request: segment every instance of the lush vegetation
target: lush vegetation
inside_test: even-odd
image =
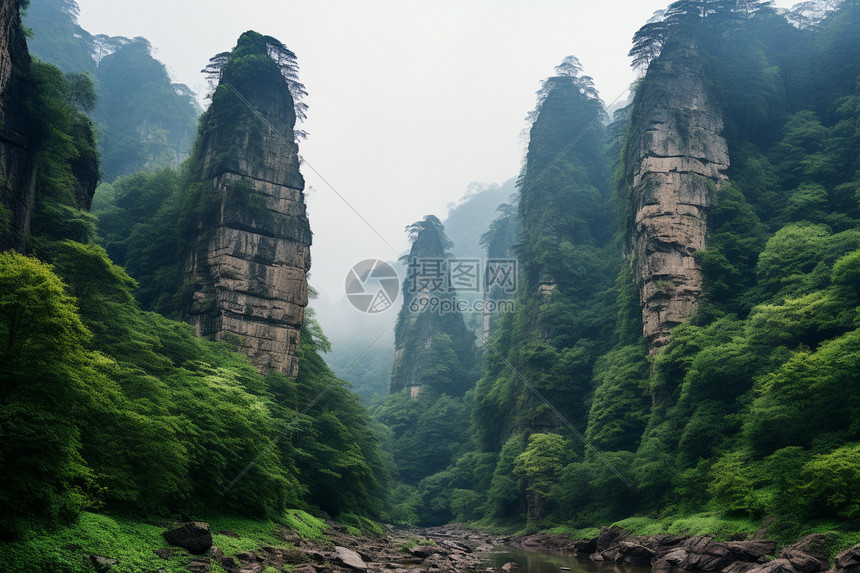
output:
[[[153,57],[151,44],[143,37],[130,38],[91,34],[78,24],[79,7],[76,0],[41,0],[30,5],[25,16],[25,23],[32,31],[28,44],[32,54],[59,67],[64,73],[85,74],[94,79],[97,101],[91,116],[97,125],[100,166],[104,180],[110,182],[119,176],[166,166],[176,166],[188,156],[194,140],[199,109],[195,95],[186,85],[172,83],[164,65]]]
[[[640,82],[659,82],[666,66],[647,67],[656,58],[672,58],[680,45],[700,59],[708,93],[724,114],[731,158],[730,180],[717,191],[709,217],[708,249],[695,254],[705,273],[706,296],[696,316],[674,330],[670,344],[652,357],[642,339],[640,311],[630,269],[621,258],[631,211],[623,185],[625,136],[639,99],[604,131],[600,122],[585,128],[603,113],[602,104],[575,59],[567,58],[541,90],[532,119],[528,152],[520,182],[518,250],[522,272],[516,313],[504,317],[484,352],[483,374],[472,397],[472,447],[449,466],[421,483],[445,483],[426,503],[440,509],[431,515],[490,524],[561,525],[568,530],[602,524],[637,514],[651,517],[624,523],[635,529],[734,532],[754,530],[765,516],[775,516],[770,533],[786,540],[805,531],[852,526],[860,516],[855,494],[860,484],[860,427],[857,423],[860,388],[860,190],[860,64],[860,5],[847,0],[820,22],[798,29],[764,3],[682,1],[672,4],[663,17],[643,27],[634,40],[634,64],[649,71]],[[485,244],[503,251],[511,210],[484,237]],[[610,162],[616,161],[616,198],[610,198]]]
[[[182,217],[159,221],[159,215],[187,204],[186,196],[194,198],[193,163],[178,173],[172,170],[135,174],[104,188],[96,209],[104,242],[118,261],[127,265],[139,282],[114,262],[106,249],[93,242],[96,218],[80,211],[77,191],[99,172],[90,124],[84,113],[93,109],[93,90],[85,75],[64,74],[54,67],[34,60],[29,83],[38,174],[33,232],[25,239],[23,252],[0,252],[0,456],[4,469],[0,478],[0,507],[4,508],[0,535],[27,538],[34,527],[74,522],[81,511],[130,516],[224,514],[269,519],[299,528],[294,508],[323,512],[362,524],[362,516],[380,515],[390,462],[381,452],[367,412],[343,382],[337,379],[319,356],[330,346],[309,312],[303,327],[299,376],[291,379],[277,373],[262,374],[228,345],[197,338],[190,326],[141,309],[141,304],[169,309],[179,285],[174,281]],[[82,536],[102,527],[117,528],[114,518],[85,513]]]
[[[641,93],[606,126],[604,105],[576,58],[568,57],[543,84],[530,119],[528,150],[514,200],[480,238],[490,257],[519,256],[520,272],[515,312],[494,318],[479,361],[474,335],[460,314],[415,311],[420,289],[406,280],[389,396],[367,410],[321,359],[330,346],[309,312],[303,329],[298,378],[259,373],[228,344],[199,339],[178,317],[189,288],[181,282],[181,267],[198,240],[193,229],[214,219],[217,205],[207,179],[232,168],[240,138],[217,136],[251,117],[237,90],[262,89],[290,127],[305,113],[294,54],[276,39],[247,32],[233,51],[215,55],[206,70],[220,83],[200,124],[196,146],[183,166],[130,173],[98,188],[91,216],[84,208],[98,176],[95,129],[88,114],[122,115],[131,88],[149,105],[172,89],[144,41],[86,37],[86,50],[65,50],[67,73],[35,59],[27,72],[26,118],[37,172],[32,231],[18,252],[0,252],[0,521],[0,534],[20,539],[3,547],[0,558],[99,534],[127,540],[126,562],[147,567],[153,529],[127,517],[212,513],[261,519],[268,531],[248,543],[265,542],[275,521],[316,538],[321,522],[297,510],[338,515],[355,528],[369,515],[407,524],[456,521],[580,532],[616,520],[636,532],[714,533],[724,538],[753,529],[771,515],[770,534],[786,541],[804,532],[835,529],[846,543],[860,516],[860,138],[860,2],[847,0],[821,20],[796,28],[764,2],[680,0],[634,36],[633,63],[645,72],[639,86],[668,81],[678,53],[697,58],[709,97],[723,114],[731,161],[727,182],[713,189],[707,248],[694,254],[704,271],[706,295],[696,315],[673,330],[670,343],[652,356],[643,338],[639,301],[626,252],[633,208],[624,185],[630,125],[643,104]],[[132,114],[102,133],[103,156],[112,176],[161,163],[174,146],[166,133],[147,140],[152,150],[125,136],[142,122]],[[406,228],[414,242],[409,258],[448,259],[452,247],[438,218],[430,216]],[[75,2],[65,0],[56,30],[74,30]],[[163,106],[165,125],[188,121],[187,106]],[[260,209],[252,188],[234,192],[243,210]],[[61,523],[70,527],[36,540],[34,528]],[[76,72],[96,46],[95,76]],[[213,144],[209,163],[200,152],[205,138]],[[127,72],[146,82],[146,87],[121,80]],[[235,551],[251,549],[223,539]]]
[[[478,362],[473,333],[468,330],[460,312],[441,308],[442,301],[453,301],[457,295],[446,269],[450,261],[452,244],[438,218],[429,215],[406,228],[412,242],[411,252],[403,257],[409,270],[402,286],[403,305],[398,316],[395,334],[395,358],[391,376],[391,394],[372,409],[374,418],[387,430],[387,446],[396,464],[395,486],[389,499],[392,519],[400,523],[447,522],[451,516],[449,508],[450,484],[437,475],[467,450],[471,393],[477,376]],[[441,503],[437,499],[440,494],[445,501]]]
[[[134,280],[110,261],[101,247],[77,242],[39,240],[35,254],[53,263],[53,268],[34,258],[12,253],[2,254],[3,414],[3,459],[15,459],[3,477],[4,526],[18,530],[41,518],[54,520],[72,517],[76,509],[123,511],[140,514],[217,511],[278,518],[291,506],[370,515],[378,511],[386,469],[363,407],[323,363],[316,348],[325,343],[310,326],[303,334],[300,376],[293,380],[274,373],[263,376],[227,346],[198,339],[189,326],[140,310],[133,298]]]
[[[94,570],[90,559],[82,559],[80,548],[85,548],[97,555],[114,556],[119,562],[110,570],[116,573],[135,573],[160,570],[166,573],[182,573],[188,571],[188,563],[196,558],[183,549],[174,547],[166,559],[159,557],[154,551],[164,547],[164,520],[145,520],[124,516],[83,512],[75,523],[65,528],[42,532],[37,536],[0,545],[0,561],[10,570],[59,571],[66,573],[90,573]],[[213,544],[228,556],[257,550],[261,547],[274,547],[288,545],[279,533],[285,525],[308,540],[324,539],[323,531],[328,527],[325,522],[298,509],[287,512],[286,524],[263,519],[211,514],[206,517],[213,530]]]

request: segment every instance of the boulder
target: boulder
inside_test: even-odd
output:
[[[751,570],[760,566],[760,563],[745,562],[741,561],[737,561],[723,569],[722,573],[747,573]]]
[[[747,561],[757,561],[763,557],[773,555],[776,550],[776,542],[767,540],[753,540],[751,541],[732,541],[724,544],[730,555],[734,557],[738,560]]]
[[[692,571],[704,571],[711,572],[724,571],[730,567],[738,571],[745,568],[741,565],[735,565],[735,563],[755,564],[765,557],[774,553],[776,546],[775,542],[765,540],[747,541],[714,542],[709,536],[689,538],[683,545],[683,549],[687,552],[687,556],[678,566],[679,568]]]
[[[813,533],[802,538],[795,543],[784,547],[782,557],[786,557],[784,553],[792,551],[798,551],[808,555],[818,560],[823,565],[822,569],[826,569],[829,563],[830,549],[834,540],[832,534],[818,533]]]
[[[645,566],[650,564],[655,554],[655,551],[645,546],[638,543],[626,541],[623,541],[618,544],[618,549],[620,553],[620,559],[616,559],[616,563],[633,566]]]
[[[689,554],[701,554],[706,552],[707,547],[711,544],[712,540],[711,537],[705,536],[698,536],[687,539],[682,546]]]
[[[414,546],[408,550],[410,554],[416,557],[422,558],[426,558],[430,556],[435,554],[446,553],[445,550],[437,546],[425,546]]]
[[[826,564],[815,557],[797,549],[787,548],[783,548],[780,554],[780,557],[790,562],[793,568],[800,573],[815,573],[826,569]]]
[[[241,552],[236,554],[235,557],[238,560],[243,563],[247,563],[260,561],[259,555],[252,551],[247,552]]]
[[[596,552],[598,538],[586,539],[574,541],[570,547],[570,551],[578,556],[586,556],[592,553]]]
[[[512,572],[519,571],[520,568],[518,564],[514,562],[508,562],[503,565],[500,569],[504,572]]]
[[[169,530],[164,533],[165,539],[169,544],[187,549],[191,554],[202,554],[209,550],[212,545],[212,536],[209,524],[204,522],[185,522],[179,526]]]
[[[442,540],[441,545],[450,549],[454,551],[465,553],[472,553],[472,549],[469,545],[455,541],[447,540]]]
[[[650,564],[655,554],[655,551],[638,543],[630,541],[621,541],[616,545],[602,552],[601,553],[602,561],[631,566],[646,566]]]
[[[688,554],[686,550],[678,548],[671,551],[654,561],[652,565],[653,569],[666,570],[678,568],[680,564],[687,560]]]
[[[797,573],[790,562],[786,559],[777,559],[748,570],[748,573]]]
[[[340,546],[335,546],[335,552],[334,561],[344,566],[358,570],[366,570],[367,566],[359,555],[353,550]]]
[[[608,549],[617,541],[623,538],[627,533],[624,529],[616,525],[609,527],[602,527],[595,543],[595,552],[599,553]]]
[[[838,554],[835,559],[835,569],[843,571],[847,573],[855,573],[860,572],[860,543]]]
[[[679,536],[667,534],[660,534],[662,535],[657,535],[650,538],[653,544],[660,548],[671,548],[676,547],[683,543],[686,539],[686,538]]]

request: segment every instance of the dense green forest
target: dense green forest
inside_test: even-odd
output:
[[[143,516],[221,512],[283,520],[289,507],[337,515],[381,516],[389,464],[364,408],[319,357],[329,346],[310,313],[306,317],[299,356],[300,375],[292,379],[273,371],[263,375],[229,345],[198,338],[190,326],[144,309],[160,307],[166,315],[177,298],[163,294],[177,290],[175,267],[181,254],[183,218],[171,210],[199,199],[194,156],[179,170],[167,169],[125,177],[100,192],[94,216],[80,210],[75,191],[97,178],[98,166],[91,121],[85,114],[93,109],[94,89],[86,74],[64,73],[35,59],[21,75],[31,95],[26,110],[38,168],[36,205],[31,232],[21,238],[20,249],[0,254],[0,377],[2,381],[0,458],[5,462],[0,482],[3,537],[22,535],[32,528],[71,522],[81,510]],[[248,32],[224,64],[251,72],[272,68],[280,78],[280,64],[271,59],[258,35]],[[138,222],[121,238],[111,216]],[[126,263],[128,272],[113,261]]]
[[[30,4],[25,13],[24,24],[33,30],[28,43],[31,55],[55,65],[65,73],[86,74],[92,79],[97,97],[91,116],[96,126],[103,182],[111,182],[119,176],[166,166],[176,166],[189,155],[196,133],[197,118],[200,112],[196,97],[188,86],[172,82],[164,65],[152,56],[153,49],[148,40],[142,37],[128,38],[92,34],[78,24],[79,6],[75,0],[40,0]]]
[[[540,90],[532,121],[526,161],[519,182],[517,251],[522,271],[516,312],[505,316],[484,351],[483,373],[472,396],[472,449],[421,482],[425,491],[444,483],[421,502],[435,508],[432,518],[493,524],[592,526],[639,514],[659,518],[714,512],[754,519],[775,516],[772,535],[798,535],[818,520],[850,523],[859,517],[856,495],[860,482],[858,299],[860,280],[860,123],[860,6],[848,0],[812,28],[795,28],[765,3],[683,1],[672,4],[662,18],[644,26],[634,38],[634,64],[648,70],[636,86],[632,107],[621,110],[604,132],[602,103],[575,58],[567,58]],[[724,116],[731,166],[708,211],[708,248],[694,254],[704,273],[706,295],[696,315],[675,329],[667,346],[652,356],[643,340],[639,302],[626,254],[634,211],[624,173],[631,168],[624,136],[650,96],[673,69],[673,59],[691,54],[701,63],[707,92]],[[503,250],[505,222],[502,217],[484,240]]]
[[[749,532],[767,520],[769,536],[785,540],[813,531],[860,531],[860,128],[860,0],[845,0],[818,20],[787,18],[765,1],[678,0],[636,32],[630,56],[640,73],[630,104],[610,116],[578,58],[569,55],[541,85],[529,122],[527,150],[512,198],[507,185],[483,190],[451,211],[447,228],[432,214],[406,227],[412,249],[402,258],[407,270],[422,259],[450,261],[455,253],[474,258],[479,244],[488,259],[517,258],[519,273],[511,311],[488,316],[432,312],[414,275],[407,273],[390,357],[369,354],[351,375],[366,385],[363,402],[323,359],[332,347],[310,310],[304,311],[295,377],[256,367],[237,336],[209,341],[187,323],[190,311],[216,316],[212,297],[195,297],[188,262],[203,259],[217,227],[270,224],[298,244],[310,245],[301,175],[272,160],[264,148],[276,139],[288,147],[298,167],[296,122],[306,114],[296,55],[277,39],[248,31],[206,66],[215,88],[190,146],[183,138],[198,116],[192,93],[171,81],[146,40],[93,36],[78,27],[73,0],[45,0],[27,11],[34,55],[14,59],[15,106],[1,101],[0,144],[24,148],[34,181],[27,226],[19,225],[25,191],[0,183],[0,287],[0,538],[22,541],[96,514],[130,517],[220,514],[286,523],[292,509],[359,525],[370,519],[402,525],[458,523],[510,531],[569,531],[634,520],[721,519],[741,521]],[[662,126],[646,126],[650,107],[668,100],[679,73],[695,76],[719,118],[729,157],[725,172],[704,185],[707,246],[690,254],[703,278],[703,296],[661,347],[646,339],[634,236],[641,231],[641,210],[654,197],[636,197],[638,145],[667,125],[682,126],[666,138],[673,149],[694,149],[708,163],[707,126],[695,125],[690,108],[667,108]],[[247,167],[242,152],[284,176],[290,213],[305,225],[287,229],[267,202],[276,183],[229,180]],[[671,299],[680,285],[661,275],[658,294]],[[263,235],[254,256],[274,253],[279,246]],[[267,104],[261,112],[242,94],[263,93]],[[437,297],[451,300],[459,293],[446,282]],[[235,280],[262,283],[269,278],[261,271]],[[307,298],[305,268],[294,291]],[[341,349],[333,363],[353,368]]]

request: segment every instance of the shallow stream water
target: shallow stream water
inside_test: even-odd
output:
[[[517,563],[520,567],[518,573],[563,573],[562,567],[569,568],[570,573],[651,573],[651,567],[627,567],[610,564],[600,564],[587,560],[580,560],[569,556],[532,552],[506,547],[501,547],[488,555],[489,565],[493,567],[500,567],[506,563],[511,562]]]

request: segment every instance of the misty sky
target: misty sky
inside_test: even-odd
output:
[[[632,35],[657,9],[664,8],[669,0],[441,0],[243,0],[80,0],[80,24],[91,33],[148,37],[175,80],[203,93],[207,87],[200,71],[213,54],[231,49],[241,32],[250,29],[276,37],[298,54],[302,80],[308,91],[308,140],[301,145],[301,154],[392,246],[387,245],[306,166],[302,170],[308,185],[309,214],[314,237],[311,283],[332,301],[342,299],[344,277],[354,263],[367,258],[393,259],[408,247],[403,227],[431,212],[444,219],[448,204],[462,196],[470,182],[500,183],[517,175],[523,155],[522,129],[540,83],[567,54],[577,55],[607,103],[623,95],[634,78],[627,56]]]

